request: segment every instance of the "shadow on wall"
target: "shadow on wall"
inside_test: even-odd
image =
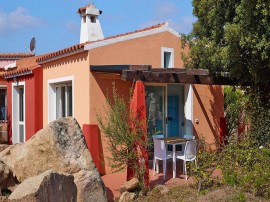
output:
[[[100,162],[102,174],[106,174],[107,172],[108,165],[106,159],[110,154],[109,150],[107,147],[106,140],[104,136],[100,130],[98,123],[95,117],[97,117],[97,113],[101,112],[101,116],[106,116],[106,97],[107,97],[111,100],[113,100],[113,91],[112,93],[113,86],[113,82],[115,82],[115,86],[119,95],[123,95],[124,98],[128,101],[130,89],[133,83],[120,80],[120,76],[115,74],[104,74],[91,72],[92,75],[95,81],[91,82],[91,88],[90,86],[91,95],[95,95],[94,96],[90,96],[91,110],[90,108],[91,119],[91,123],[96,124],[98,128],[99,134],[99,138],[98,143],[100,146],[101,151],[100,158]]]
[[[193,92],[197,99],[206,121],[209,128],[210,129],[214,139],[214,142],[215,143],[210,143],[209,147],[211,150],[213,144],[217,149],[220,145],[220,133],[219,135],[220,127],[220,118],[225,116],[224,115],[224,98],[222,88],[221,86],[207,86],[210,91],[211,95],[210,95],[212,99],[209,99],[210,109],[208,114],[207,111],[195,86],[193,86]],[[194,126],[193,125],[194,133],[198,138],[201,135],[196,130]],[[203,137],[206,134],[202,134]]]

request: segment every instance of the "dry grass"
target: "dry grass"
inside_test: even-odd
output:
[[[141,196],[135,201],[139,202],[143,201],[144,202],[156,202],[160,201],[173,202],[238,202],[236,201],[243,202],[265,202],[270,200],[263,199],[252,195],[247,193],[243,193],[239,190],[232,187],[223,187],[210,191],[199,194],[197,193],[196,189],[191,186],[187,185],[183,185],[176,187],[170,188],[168,192],[162,194],[159,189],[155,187],[155,188],[148,192],[147,196]]]

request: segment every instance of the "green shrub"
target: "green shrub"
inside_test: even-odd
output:
[[[254,139],[247,136],[240,140],[236,138],[230,140],[229,143],[220,154],[222,161],[220,161],[220,166],[222,170],[223,176],[223,183],[233,186],[238,186],[243,190],[241,191],[249,192],[255,195],[264,197],[269,198],[270,194],[270,149],[267,147],[259,147],[257,143]]]
[[[135,176],[139,179],[141,187],[143,187],[144,183],[144,176],[146,172],[144,164],[146,161],[141,153],[142,149],[146,150],[149,146],[149,142],[144,135],[146,131],[144,126],[146,120],[141,120],[137,114],[141,112],[136,112],[136,116],[129,108],[129,106],[133,92],[131,87],[129,98],[125,98],[118,94],[117,90],[113,82],[112,95],[112,99],[107,95],[107,106],[105,107],[106,115],[104,117],[100,111],[97,115],[97,119],[100,127],[107,139],[107,148],[110,152],[111,156],[107,156],[110,165],[114,172],[124,170],[128,167],[135,172]]]

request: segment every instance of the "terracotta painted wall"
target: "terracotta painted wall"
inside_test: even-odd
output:
[[[224,96],[222,86],[193,85],[193,95],[194,111],[193,115],[194,133],[197,137],[204,137],[210,149],[215,149],[219,144],[220,139],[219,135],[220,117],[224,117]],[[195,123],[195,119],[199,119],[199,124]]]
[[[172,34],[168,32],[156,34],[144,37],[117,43],[111,45],[105,46],[90,50],[89,59],[90,57],[90,64],[94,65],[119,64],[136,64],[140,65],[143,64],[148,65],[152,65],[153,68],[157,68],[161,67],[161,47],[174,48],[174,67],[183,67],[183,63],[181,59],[181,52],[180,42],[179,38]]]
[[[43,64],[43,127],[45,127],[48,123],[48,80],[70,76],[74,76],[74,87],[73,85],[74,91],[74,104],[73,102],[74,110],[74,116],[82,127],[83,124],[89,124],[89,105],[90,101],[89,86],[89,77],[90,73],[89,66],[88,55],[87,51],[80,53],[68,57],[62,58],[58,60]]]
[[[7,120],[8,126],[7,124],[8,134],[8,143],[11,144],[12,144],[12,81],[8,81],[10,82],[7,82]]]

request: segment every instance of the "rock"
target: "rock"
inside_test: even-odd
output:
[[[11,186],[17,185],[15,184],[18,183],[17,179],[15,178],[10,170],[7,165],[6,165],[2,162],[0,160],[0,190],[2,189],[6,189],[10,187]]]
[[[139,180],[136,178],[134,178],[124,183],[120,188],[120,192],[122,193],[126,191],[132,191],[136,189],[137,187],[138,189],[139,184]]]
[[[132,192],[125,191],[120,197],[119,202],[127,202],[134,201],[136,198],[136,194],[134,193],[130,193]]]
[[[0,152],[1,152],[10,146],[11,145],[5,144],[0,144]]]
[[[8,202],[8,197],[4,196],[0,196],[0,201],[3,202]]]
[[[77,190],[76,186],[74,182],[74,177],[71,175],[67,175],[58,173],[51,170],[49,170],[37,176],[28,178],[19,185],[11,194],[8,199],[10,200],[23,201],[43,202],[44,201],[54,201],[61,202],[68,201],[73,202],[77,201]]]
[[[38,175],[50,169],[60,173],[66,173],[74,175],[76,185],[81,188],[78,194],[78,200],[85,198],[82,194],[90,195],[89,191],[94,187],[99,188],[99,190],[95,190],[96,196],[94,196],[101,199],[98,201],[107,201],[105,186],[95,166],[90,153],[89,152],[81,129],[76,120],[72,117],[65,118],[61,118],[52,122],[45,128],[36,133],[33,137],[23,144],[12,145],[0,153],[0,160],[7,164],[17,179],[21,182],[30,177]],[[87,177],[92,176],[88,179],[81,178],[81,173],[88,173],[83,176]],[[84,201],[90,201],[89,199]]]
[[[100,202],[107,201],[107,197],[106,192],[104,189],[104,185],[102,180],[100,177],[98,172],[94,172],[82,170],[74,174],[75,180],[76,186],[77,184],[78,194],[78,198],[77,196],[78,201],[87,201]]]

